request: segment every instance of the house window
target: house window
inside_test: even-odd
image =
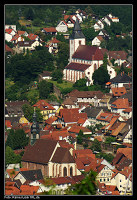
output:
[[[88,72],[88,76],[90,73],[91,72]]]
[[[102,182],[102,179],[100,179],[100,182]]]
[[[104,183],[105,181],[107,179],[104,179]]]

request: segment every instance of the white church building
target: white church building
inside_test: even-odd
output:
[[[87,78],[89,84],[93,84],[92,76],[95,70],[99,68],[103,63],[103,54],[98,46],[90,46],[86,45],[86,42],[85,37],[81,30],[78,20],[76,20],[73,31],[72,35],[71,35],[69,40],[70,52],[69,63],[65,68],[63,71],[63,75],[64,75],[63,79],[69,81],[73,82],[73,83],[82,78]]]

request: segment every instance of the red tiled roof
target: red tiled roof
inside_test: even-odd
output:
[[[38,36],[39,35],[35,35],[32,33],[31,32],[28,36],[29,39],[31,40],[35,40]]]
[[[20,195],[35,195],[37,192],[39,188],[39,186],[23,185],[21,185],[20,190],[21,190]]]
[[[72,62],[66,66],[65,69],[69,69],[81,71],[84,71],[90,67],[92,65],[87,64],[75,63]]]
[[[18,34],[21,35],[22,35],[27,31],[22,31],[18,30]]]
[[[80,45],[75,52],[72,57],[73,58],[77,58],[87,60],[93,61],[94,60],[103,60],[103,55],[100,49],[96,46]]]
[[[42,28],[47,32],[57,32],[56,28],[52,27],[47,27],[49,28]]]
[[[47,124],[51,124],[58,119],[56,118],[58,117],[53,116],[52,116],[46,120],[45,123]]]
[[[115,97],[120,96],[121,96],[127,93],[126,88],[124,87],[119,87],[117,88],[116,86],[115,88],[111,88],[113,95],[113,96],[117,96]]]
[[[97,38],[101,41],[105,40],[103,38],[103,37],[98,35]]]
[[[109,53],[109,58],[110,60],[114,58],[116,60],[117,59],[126,60],[127,59],[127,55],[129,55],[124,51],[109,51],[108,55]]]
[[[129,108],[129,103],[128,98],[119,99],[118,97],[118,99],[114,101],[111,105],[112,108],[118,108],[116,109],[126,108],[124,109]]]
[[[5,120],[5,124],[8,128],[12,128],[11,121],[9,120]]]
[[[11,49],[6,43],[5,45],[5,50],[6,52],[10,52],[13,53],[12,47]]]
[[[12,41],[17,40],[20,36],[21,35],[17,34],[10,40]]]
[[[37,107],[41,110],[54,110],[56,109],[44,100],[39,100],[38,102],[33,105],[33,107]]]
[[[12,29],[5,29],[5,32],[9,34],[14,30]]]
[[[85,113],[79,113],[78,110],[80,109],[76,108],[72,108],[74,109],[61,109],[59,115],[62,119],[62,116],[64,118],[64,122],[66,123],[71,122],[76,122],[81,118],[87,119],[87,114]]]
[[[104,112],[100,114],[97,118],[97,120],[106,121],[106,122],[110,122],[114,116],[119,116],[119,114],[115,113],[108,112]]]
[[[53,40],[48,41],[48,45],[50,43],[60,43],[60,41],[55,38],[51,39]]]
[[[118,148],[117,151],[117,153],[123,153],[128,159],[132,160],[132,148]]]
[[[72,132],[78,134],[81,129],[84,133],[87,132],[90,134],[92,133],[91,130],[85,127],[80,126],[76,125],[73,126],[67,131]]]
[[[86,157],[92,157],[90,158],[95,159],[95,153],[94,155],[91,149],[81,149],[79,150],[74,150],[73,153],[74,158],[76,155],[77,158]]]

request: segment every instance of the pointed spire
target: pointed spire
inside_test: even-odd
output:
[[[85,38],[84,34],[82,33],[80,25],[78,20],[77,17],[74,25],[74,27],[71,37],[70,35],[70,39],[76,39],[81,38]]]
[[[78,20],[77,17],[75,22],[73,31],[81,31],[81,28]]]

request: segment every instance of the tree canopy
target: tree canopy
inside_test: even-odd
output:
[[[23,129],[19,129],[15,130],[11,129],[9,132],[8,137],[6,142],[6,146],[8,146],[12,148],[13,150],[20,149],[21,149],[28,145],[29,140],[28,136],[27,138],[26,135]]]
[[[48,96],[52,91],[53,93],[53,84],[49,82],[45,81],[47,80],[42,80],[38,85],[39,93],[39,97],[40,99],[44,99],[48,98]]]
[[[27,118],[29,122],[33,122],[33,118],[34,108],[31,106],[27,104],[24,104],[22,107],[24,114],[25,118]],[[39,108],[36,107],[37,121],[39,122],[43,121],[43,117],[41,113]]]
[[[96,194],[97,186],[96,178],[97,174],[95,171],[91,170],[85,177],[81,182],[81,183],[73,185],[68,189],[67,194],[70,195],[94,195]]]

